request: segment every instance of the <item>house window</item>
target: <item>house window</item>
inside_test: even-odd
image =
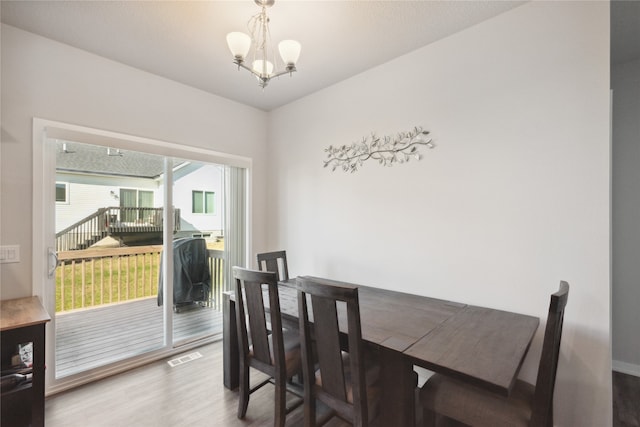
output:
[[[214,197],[215,193],[206,191],[198,191],[194,190],[192,193],[192,213],[214,214]]]
[[[66,183],[56,183],[56,188],[55,195],[57,204],[58,203],[68,203],[68,184]]]

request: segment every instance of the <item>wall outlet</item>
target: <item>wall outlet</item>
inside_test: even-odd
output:
[[[0,247],[0,263],[16,263],[20,262],[20,245],[4,245]]]

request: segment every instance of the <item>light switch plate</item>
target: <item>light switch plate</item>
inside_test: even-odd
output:
[[[0,263],[16,263],[20,262],[20,245],[4,245],[0,247]]]

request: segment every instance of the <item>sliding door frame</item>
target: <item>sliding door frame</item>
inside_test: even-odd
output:
[[[171,165],[174,158],[231,166],[246,170],[245,216],[243,220],[246,234],[244,259],[248,260],[251,252],[251,220],[251,192],[252,162],[250,158],[163,141],[85,127],[66,123],[33,118],[33,213],[32,217],[33,235],[33,255],[32,259],[33,295],[39,297],[48,312],[55,313],[55,255],[49,250],[55,248],[55,217],[51,210],[55,203],[55,144],[49,143],[51,139],[67,140],[165,156],[165,178],[173,180]],[[45,394],[52,394],[175,354],[203,344],[207,340],[188,343],[177,348],[173,341],[172,308],[172,292],[166,293],[168,299],[164,305],[164,346],[157,350],[129,359],[77,375],[55,379],[55,351],[46,351],[47,370],[45,380]],[[46,336],[48,350],[55,347],[55,315],[47,325]],[[165,278],[172,267],[172,245],[165,245]],[[172,206],[171,184],[164,186],[164,198],[166,206]],[[164,224],[173,225],[172,209],[164,209]],[[165,241],[171,241],[171,226],[163,228]]]

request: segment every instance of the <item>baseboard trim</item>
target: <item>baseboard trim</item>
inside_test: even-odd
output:
[[[640,377],[640,365],[623,362],[614,360],[612,363],[612,367],[613,371],[614,371],[635,376]]]

